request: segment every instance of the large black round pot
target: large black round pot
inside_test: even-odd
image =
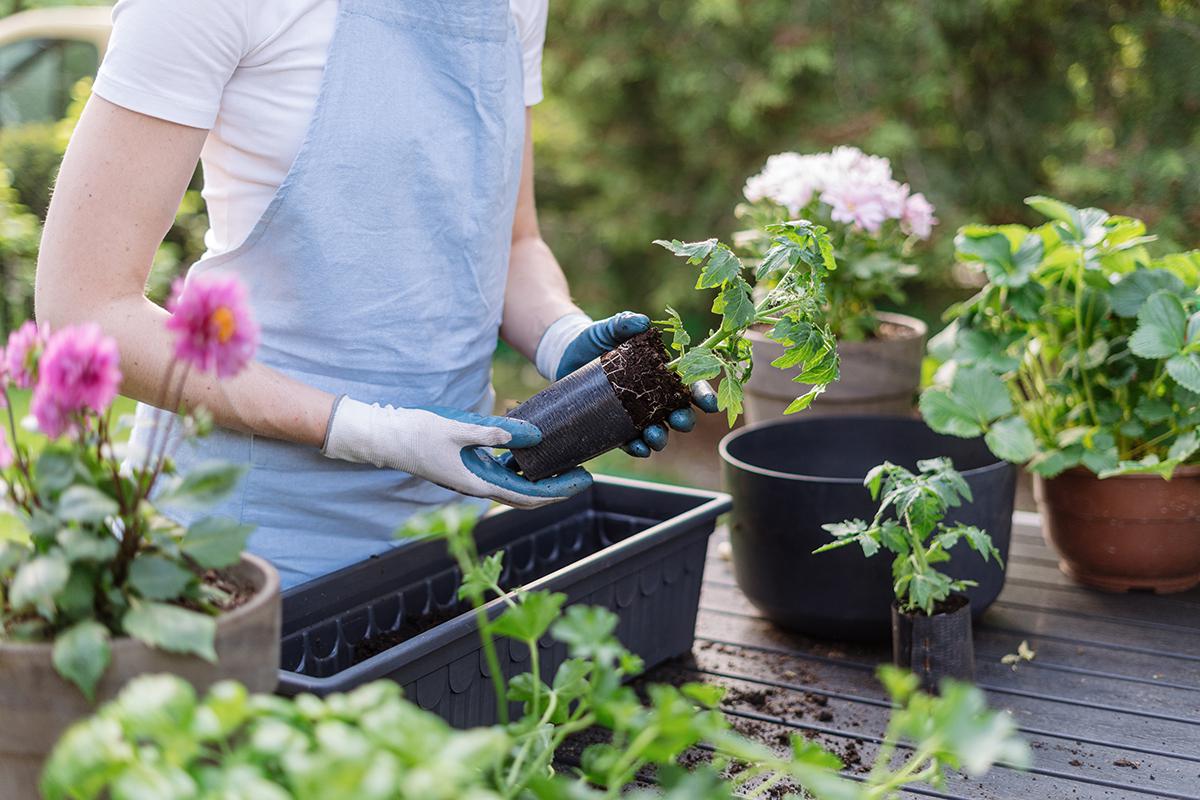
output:
[[[889,635],[892,600],[891,558],[885,553],[866,559],[858,547],[847,547],[816,555],[811,551],[831,540],[822,524],[856,518],[870,520],[878,506],[861,482],[870,468],[886,460],[914,470],[918,460],[948,456],[970,486],[974,501],[950,511],[945,521],[971,524],[987,530],[1006,562],[1008,557],[1016,479],[1016,467],[996,459],[981,439],[965,439],[937,434],[916,418],[858,416],[785,419],[766,422],[731,432],[720,443],[725,485],[734,500],[731,522],[731,539],[735,577],[744,594],[769,618],[783,627],[819,637],[885,641]],[[985,563],[978,554],[961,544],[943,568],[955,578],[976,580],[979,585],[965,592],[977,617],[995,600],[1003,587],[1004,573],[994,561]]]

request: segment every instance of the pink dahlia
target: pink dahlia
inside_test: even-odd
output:
[[[30,320],[25,322],[16,330],[11,333],[4,354],[4,370],[18,388],[26,389],[33,386],[37,377],[38,358],[45,344],[46,334],[34,321]]]
[[[168,307],[172,314],[166,326],[176,335],[175,354],[178,359],[222,378],[234,376],[242,370],[254,356],[258,341],[258,328],[249,311],[242,285],[233,276],[214,276],[190,281],[176,280]]]
[[[37,381],[31,401],[31,410],[38,422],[39,429],[49,437],[56,438],[71,429],[76,414],[87,411],[103,413],[115,398],[121,379],[118,348],[114,340],[102,332],[98,325],[90,323],[62,329],[51,336],[40,359]]]
[[[819,199],[830,206],[831,220],[853,225],[872,234],[878,233],[888,216],[888,207],[891,199],[888,193],[882,191],[879,185],[852,179],[843,179],[826,188]]]

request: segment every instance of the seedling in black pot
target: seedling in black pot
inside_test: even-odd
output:
[[[868,558],[885,549],[894,554],[893,569],[895,600],[892,607],[893,662],[898,666],[910,669],[920,678],[923,687],[933,692],[943,678],[973,681],[974,665],[970,602],[961,592],[976,582],[952,579],[934,566],[951,560],[950,550],[962,540],[985,559],[1002,560],[988,533],[974,526],[942,522],[948,509],[972,500],[970,488],[948,458],[918,461],[918,475],[887,461],[871,470],[863,483],[881,504],[871,523],[856,519],[822,526],[836,538],[815,553],[858,543]]]
[[[528,479],[537,480],[563,471],[632,440],[645,426],[661,422],[690,401],[689,384],[721,378],[717,391],[718,408],[726,412],[731,426],[742,411],[743,386],[752,368],[750,345],[744,334],[754,325],[768,326],[767,337],[784,346],[785,354],[771,363],[777,368],[803,367],[796,382],[812,385],[786,409],[791,414],[806,408],[839,374],[835,339],[824,319],[825,279],[836,266],[826,228],[802,220],[770,225],[763,229],[772,242],[761,262],[747,265],[717,239],[686,243],[675,240],[655,242],[701,269],[695,289],[717,292],[711,310],[722,317],[720,326],[694,345],[677,312],[667,307],[667,318],[598,359],[554,383],[514,409],[508,416],[535,424],[544,437],[539,445],[512,451],[514,461]],[[774,286],[754,297],[753,284],[770,274]]]

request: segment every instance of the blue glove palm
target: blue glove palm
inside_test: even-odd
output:
[[[625,311],[590,325],[568,344],[554,373],[555,379],[559,379],[587,364],[627,340],[649,329],[651,322],[646,315]],[[655,451],[662,451],[668,442],[668,429],[689,433],[695,426],[696,418],[692,408],[681,408],[668,415],[667,425],[657,424],[647,426],[638,437],[622,446],[623,451],[635,457],[647,458]],[[718,410],[716,394],[707,382],[701,381],[692,386],[693,403],[704,412],[714,413]]]

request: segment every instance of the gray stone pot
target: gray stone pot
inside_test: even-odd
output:
[[[281,604],[279,576],[268,562],[246,553],[232,572],[236,578],[246,580],[256,591],[248,602],[219,618],[215,642],[219,662],[212,664],[194,657],[153,650],[130,637],[112,640],[112,662],[97,686],[96,706],[114,697],[129,680],[141,674],[172,673],[186,679],[200,691],[222,679],[237,679],[254,692],[271,692],[277,683],[281,634]],[[76,686],[65,682],[53,668],[50,643],[0,643],[0,797],[4,800],[37,800],[37,785],[43,761],[67,726],[95,711]]]
[[[838,343],[842,376],[816,400],[805,415],[906,415],[911,413],[919,385],[927,328],[924,322],[911,316],[879,311],[879,320],[905,328],[909,335],[893,338]],[[746,335],[752,344],[754,369],[745,391],[745,419],[750,424],[782,416],[784,410],[795,398],[808,390],[808,385],[792,382],[801,369],[778,370],[770,364],[784,352],[782,346],[768,339],[760,331],[752,330]]]

